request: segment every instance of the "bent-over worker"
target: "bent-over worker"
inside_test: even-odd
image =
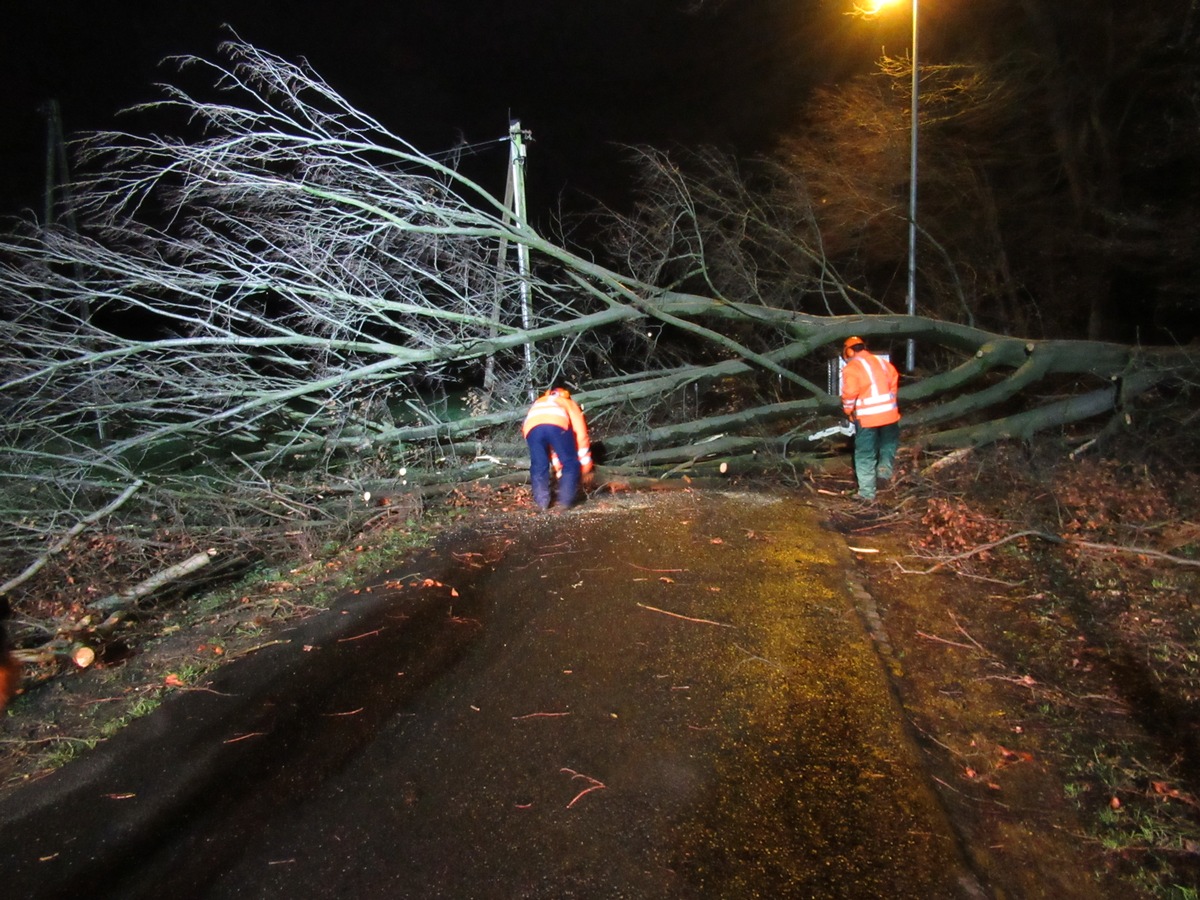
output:
[[[857,425],[854,440],[854,459],[859,499],[870,501],[875,499],[877,480],[886,481],[892,478],[899,441],[899,410],[897,400],[899,374],[890,361],[870,353],[861,337],[852,336],[843,343],[842,398],[843,412]]]
[[[17,692],[20,686],[21,667],[17,660],[11,655],[8,646],[6,629],[4,621],[9,616],[10,610],[8,599],[0,598],[0,714],[4,711],[8,703]]]
[[[553,387],[532,404],[524,421],[523,431],[530,453],[530,475],[534,500],[540,509],[547,509],[551,504],[551,457],[556,457],[561,469],[558,480],[556,502],[557,507],[569,507],[574,503],[582,475],[590,473],[593,467],[588,430],[582,409],[565,388]]]

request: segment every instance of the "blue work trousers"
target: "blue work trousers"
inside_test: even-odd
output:
[[[561,507],[568,507],[574,504],[581,476],[581,471],[574,431],[551,424],[542,424],[531,429],[526,438],[530,455],[530,475],[534,501],[543,510],[551,505],[551,487],[550,454],[552,449],[562,463],[562,472],[558,482],[556,504]]]

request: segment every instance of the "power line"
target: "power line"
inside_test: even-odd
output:
[[[508,144],[511,140],[511,136],[507,135],[500,138],[468,144],[461,144],[447,150],[436,153],[427,154],[429,158],[437,162],[442,162],[449,159],[475,155],[494,148],[500,144]]]

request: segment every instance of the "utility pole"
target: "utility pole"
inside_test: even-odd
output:
[[[911,318],[916,316],[916,247],[917,225],[918,151],[919,125],[919,81],[920,73],[919,50],[919,0],[911,0],[912,35],[911,48],[911,103],[909,185],[907,284],[906,313]],[[859,13],[868,17],[874,17],[885,7],[893,4],[897,0],[874,0],[868,6],[855,8]],[[915,367],[915,339],[909,338],[907,342],[906,370],[911,373]]]
[[[517,227],[521,228],[526,224],[525,169],[527,151],[524,141],[525,135],[521,128],[520,120],[510,120],[510,181],[512,189],[512,210]],[[529,280],[530,268],[529,246],[523,241],[517,243],[518,270],[522,328],[527,332],[531,328],[532,315]],[[532,344],[528,342],[524,344],[526,376],[531,403],[536,397],[537,387]]]
[[[919,35],[918,16],[919,0],[912,0],[912,57],[910,163],[908,246],[907,314],[910,318],[916,316],[916,241],[917,219],[918,155],[919,117],[918,113],[919,93]],[[911,338],[907,341],[906,370],[910,373],[915,369],[915,341]]]
[[[510,146],[509,168],[504,199],[505,212],[504,219],[505,224],[516,222],[518,226],[524,224],[526,213],[525,180],[525,164],[527,153],[525,141],[530,135],[521,129],[520,120],[510,120],[510,129],[506,139]],[[517,242],[517,254],[522,327],[527,331],[531,327],[532,315],[529,280],[530,265],[529,248],[522,242]],[[493,306],[491,336],[496,337],[503,307],[502,282],[508,263],[508,238],[502,236],[498,250],[497,283]],[[530,401],[536,399],[537,386],[532,344],[526,343],[524,349],[526,382]],[[489,356],[485,366],[484,381],[484,393],[490,398],[495,386],[495,356]]]

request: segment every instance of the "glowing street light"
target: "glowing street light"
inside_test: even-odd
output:
[[[919,43],[918,10],[919,0],[912,0],[912,27],[911,60],[912,72],[911,97],[910,178],[908,226],[907,314],[915,317],[916,307],[915,277],[916,273],[916,230],[917,214],[919,67],[918,47]],[[862,11],[868,15],[876,14],[899,0],[872,0]],[[906,370],[910,372],[915,368],[915,341],[910,338],[907,344]]]

